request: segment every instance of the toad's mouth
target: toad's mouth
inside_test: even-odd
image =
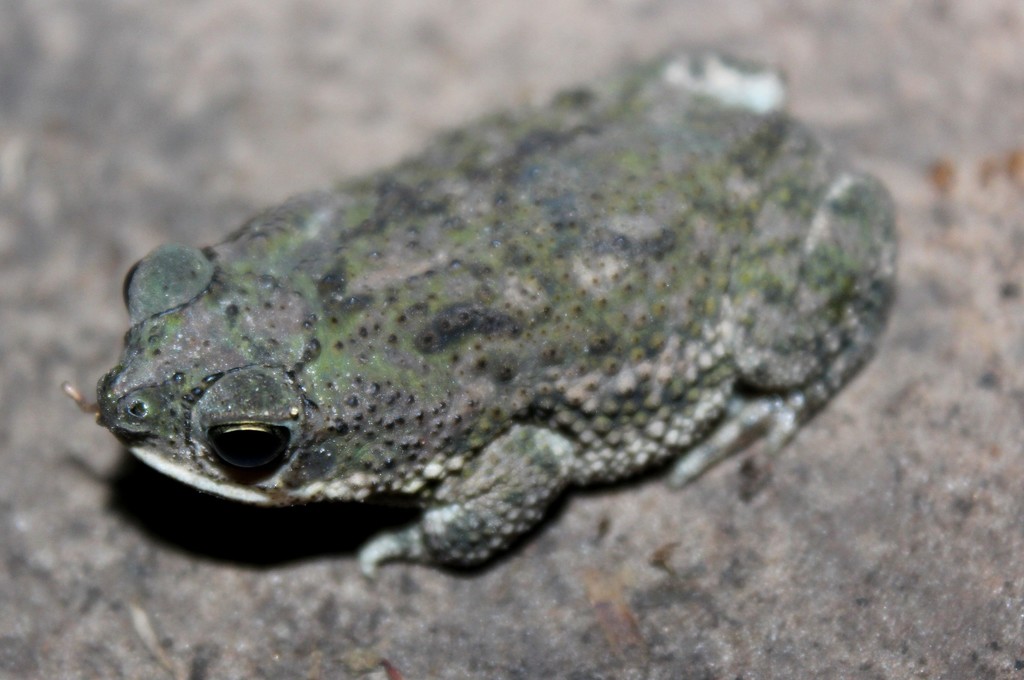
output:
[[[256,486],[247,486],[242,483],[210,478],[169,459],[157,449],[139,445],[131,446],[132,453],[145,464],[163,474],[196,489],[227,499],[263,506],[273,506],[287,504],[290,500],[275,489]]]

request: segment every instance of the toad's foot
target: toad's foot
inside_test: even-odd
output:
[[[359,563],[364,574],[372,578],[378,565],[386,561],[401,560],[468,566],[480,563],[502,550],[539,521],[548,505],[569,483],[574,452],[572,442],[549,429],[532,426],[517,426],[489,445],[467,464],[461,475],[444,481],[437,491],[434,506],[427,509],[419,521],[397,531],[384,533],[372,539],[359,552]]]
[[[675,465],[669,479],[670,485],[680,487],[692,481],[720,461],[749,444],[757,437],[765,435],[768,454],[775,454],[792,438],[809,410],[802,393],[797,392],[786,396],[770,396],[750,398],[737,396],[730,401],[724,420],[707,440],[685,453]]]

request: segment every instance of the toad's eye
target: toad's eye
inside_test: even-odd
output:
[[[298,448],[301,442],[304,422],[304,405],[286,373],[282,369],[257,366],[247,366],[228,372],[211,385],[196,402],[192,414],[192,435],[195,441],[205,442],[212,457],[225,466],[239,470],[262,468],[261,473],[271,472],[266,467],[272,465],[284,466],[289,450]],[[242,474],[242,481],[250,478]]]
[[[225,463],[233,467],[249,469],[265,466],[279,459],[287,449],[290,441],[290,430],[286,427],[264,423],[243,422],[212,426],[207,431],[207,439],[217,456]]]

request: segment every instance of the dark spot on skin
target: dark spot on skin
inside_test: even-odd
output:
[[[425,316],[429,311],[428,305],[424,302],[416,302],[408,307],[402,317],[401,321],[404,323],[407,319],[407,317],[414,317]]]
[[[356,228],[356,233],[376,232],[383,229],[391,222],[399,222],[412,216],[421,215],[425,216],[444,213],[449,209],[447,199],[427,199],[428,192],[402,183],[390,178],[385,178],[377,184],[375,190],[377,201],[371,216]]]
[[[311,338],[306,344],[300,361],[302,364],[306,364],[316,360],[319,356],[321,352],[321,344],[317,338]]]
[[[532,129],[528,131],[519,138],[512,153],[489,167],[479,167],[471,174],[479,179],[496,173],[504,184],[514,184],[533,181],[536,169],[530,167],[534,158],[543,158],[550,155],[557,150],[571,143],[582,134],[595,134],[600,131],[595,125],[581,125],[568,130]]]
[[[353,312],[365,309],[373,304],[373,297],[369,295],[357,295],[355,296],[349,296],[345,298],[340,308],[342,311]]]
[[[534,259],[533,255],[517,244],[511,243],[505,252],[504,260],[507,265],[512,268],[519,269],[526,267],[532,264]]]
[[[585,349],[589,354],[596,355],[604,354],[610,351],[615,347],[616,341],[615,334],[608,330],[604,330],[595,333],[589,338]]]
[[[652,259],[659,262],[666,254],[671,253],[676,247],[679,228],[667,228],[661,230],[658,234],[650,238],[635,240],[623,234],[612,231],[608,231],[597,234],[592,247],[594,253],[600,255],[609,254],[637,258]]]
[[[765,116],[756,131],[730,150],[728,157],[730,162],[736,164],[747,178],[760,177],[764,174],[765,168],[776,158],[784,142],[791,137],[790,131],[792,126],[791,121],[783,114],[777,113]]]
[[[575,133],[568,134],[551,130],[533,130],[524,135],[519,141],[514,152],[515,157],[521,157],[540,152],[544,153],[549,152],[570,141],[575,137]]]
[[[451,231],[464,229],[466,227],[466,223],[464,219],[458,216],[451,216],[444,219],[442,223],[442,228],[447,231]]]
[[[317,280],[317,290],[322,300],[339,300],[343,299],[347,283],[345,271],[343,263],[337,263]]]
[[[558,108],[577,109],[582,109],[588,107],[595,101],[596,97],[592,90],[584,87],[565,90],[556,94],[552,102],[553,106]]]
[[[492,358],[489,366],[490,368],[489,373],[494,380],[498,382],[508,382],[512,380],[518,372],[519,368],[517,359],[510,355],[503,355]]]
[[[442,350],[468,335],[479,334],[486,336],[503,335],[509,337],[517,337],[521,331],[519,323],[511,316],[486,307],[469,303],[457,303],[438,312],[416,336],[415,342],[416,348],[425,353],[434,353]]]
[[[579,213],[576,196],[572,192],[536,201],[538,205],[542,207],[552,227],[557,230],[566,230],[578,225]],[[571,248],[571,244],[565,243]]]

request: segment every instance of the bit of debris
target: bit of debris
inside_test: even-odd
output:
[[[986,156],[977,161],[975,169],[978,187],[990,188],[999,180],[1003,180],[1018,189],[1024,189],[1024,147],[1016,147],[1004,152]],[[939,157],[928,166],[927,176],[934,189],[942,196],[947,196],[957,190],[958,169],[957,164],[948,157]]]
[[[769,461],[760,462],[756,456],[749,456],[742,461],[739,470],[739,495],[741,500],[746,503],[750,501],[767,486],[771,478],[771,466]]]
[[[656,549],[651,555],[648,561],[653,566],[661,570],[670,576],[677,577],[677,572],[669,563],[675,551],[682,543],[675,541],[664,544]]]
[[[98,419],[100,415],[99,403],[88,401],[80,391],[69,382],[65,381],[61,386],[62,391],[75,402],[79,409],[85,413],[93,415]]]
[[[1020,186],[1024,187],[1024,148],[1018,148],[1011,151],[1006,157],[1006,173],[1009,180]]]
[[[389,680],[404,680],[404,677],[400,671],[392,664],[388,660],[381,658],[380,663],[381,667],[383,667]]]
[[[607,536],[611,527],[611,519],[606,513],[600,517],[597,525],[593,543],[596,544],[601,544]]]
[[[609,576],[587,568],[583,574],[583,583],[599,626],[613,653],[620,658],[646,658],[648,651],[647,645],[640,632],[637,620],[622,591],[622,584],[620,576]]]
[[[129,608],[132,626],[143,645],[157,663],[167,671],[170,677],[176,680],[184,680],[186,673],[169,656],[160,642],[147,612],[137,603],[131,602]]]
[[[935,161],[929,166],[928,173],[929,178],[934,188],[942,195],[949,195],[953,190],[956,183],[956,168],[952,161],[947,158],[942,158]]]

